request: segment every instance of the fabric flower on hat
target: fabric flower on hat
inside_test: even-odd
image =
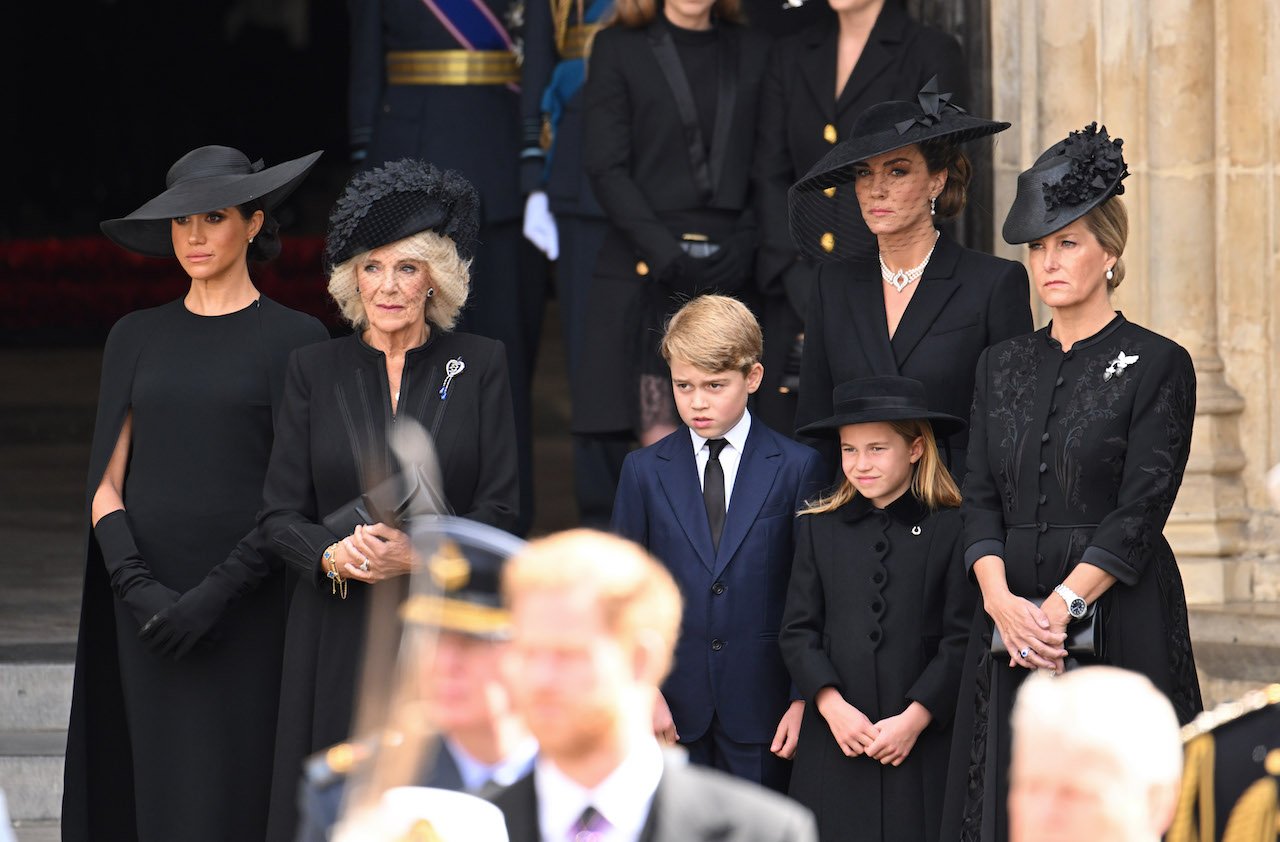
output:
[[[1110,139],[1104,125],[1099,131],[1097,122],[1093,122],[1080,131],[1072,131],[1062,143],[1061,155],[1071,160],[1070,169],[1058,182],[1043,185],[1043,195],[1047,213],[1062,207],[1071,207],[1087,203],[1110,190],[1112,195],[1121,195],[1125,191],[1121,181],[1129,175],[1122,153],[1123,139]]]

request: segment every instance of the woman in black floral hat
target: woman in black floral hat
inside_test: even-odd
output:
[[[1010,705],[1017,688],[1031,670],[1064,671],[1079,662],[1100,662],[1144,673],[1169,698],[1183,724],[1203,708],[1189,636],[1185,594],[1176,561],[1162,531],[1180,485],[1189,452],[1196,397],[1196,375],[1186,349],[1127,320],[1111,306],[1110,293],[1123,280],[1128,218],[1120,197],[1127,170],[1120,144],[1094,123],[1055,144],[1018,178],[1017,194],[1002,231],[1008,243],[1027,243],[1035,287],[1054,317],[1044,329],[991,346],[978,361],[963,505],[965,562],[980,587],[985,611],[973,628],[958,712],[943,839],[1005,840]]]

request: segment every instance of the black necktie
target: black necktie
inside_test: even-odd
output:
[[[718,545],[726,516],[725,485],[724,471],[718,457],[728,442],[724,438],[707,440],[710,455],[704,471],[703,484],[703,493],[714,549],[718,550]]]

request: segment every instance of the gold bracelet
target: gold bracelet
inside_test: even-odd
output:
[[[341,599],[345,600],[347,596],[347,582],[337,571],[336,551],[339,542],[335,542],[324,550],[323,559],[328,563],[330,570],[325,574],[331,581],[331,595],[339,595]]]

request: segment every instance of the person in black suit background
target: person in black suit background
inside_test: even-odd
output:
[[[757,268],[765,335],[765,379],[758,396],[758,412],[773,429],[792,430],[798,399],[794,347],[803,330],[807,303],[819,265],[799,252],[791,238],[787,215],[787,190],[839,141],[852,135],[854,121],[871,105],[890,100],[909,100],[933,76],[961,102],[968,102],[969,78],[962,47],[951,35],[912,19],[897,0],[808,0],[801,9],[825,5],[834,15],[774,44],[762,90],[755,162],[756,204],[761,229]],[[854,190],[838,190],[826,199],[857,224],[862,222]],[[786,10],[782,18],[800,10]]]
[[[935,220],[953,217],[963,208],[971,166],[958,144],[1005,130],[1011,124],[983,119],[964,113],[932,80],[920,93],[917,102],[891,101],[872,106],[855,121],[850,136],[824,157],[791,191],[792,225],[797,244],[818,243],[812,253],[854,258],[823,265],[812,288],[807,311],[796,428],[830,416],[833,384],[873,376],[900,375],[923,382],[932,410],[966,418],[972,403],[976,361],[986,346],[1032,330],[1029,283],[1024,265],[962,247],[935,225]],[[968,433],[961,430],[939,445],[957,482],[963,478]],[[835,208],[827,191],[856,193],[862,220]],[[857,256],[868,227],[880,256]]]
[[[624,0],[616,7],[616,22],[598,33],[591,48],[585,93],[586,116],[585,163],[593,190],[611,224],[598,258],[587,307],[586,354],[576,373],[576,390],[592,399],[575,409],[574,432],[596,434],[635,433],[642,444],[649,444],[674,430],[677,420],[665,364],[657,352],[663,319],[678,307],[679,299],[704,292],[741,293],[753,270],[755,229],[750,197],[750,172],[759,93],[769,38],[738,25],[738,0]]]
[[[731,839],[741,842],[817,842],[813,813],[782,795],[716,770],[687,765],[679,748],[663,753],[651,729],[658,688],[670,666],[681,619],[681,597],[673,578],[660,563],[632,541],[593,530],[578,529],[535,540],[510,560],[503,573],[504,602],[511,608],[513,633],[506,674],[516,700],[541,748],[532,773],[491,798],[504,811],[510,842],[575,839],[635,839],[641,842],[702,842]]]
[[[424,3],[419,0],[349,0],[350,39],[349,92],[349,130],[353,156],[363,170],[408,156],[461,172],[479,190],[481,222],[476,258],[470,269],[475,295],[461,315],[460,329],[504,342],[515,411],[521,506],[516,534],[526,535],[534,517],[531,413],[531,389],[548,280],[546,259],[521,237],[520,223],[524,204],[519,173],[521,136],[519,85],[521,78],[511,27],[518,0],[461,0],[456,4]]]

